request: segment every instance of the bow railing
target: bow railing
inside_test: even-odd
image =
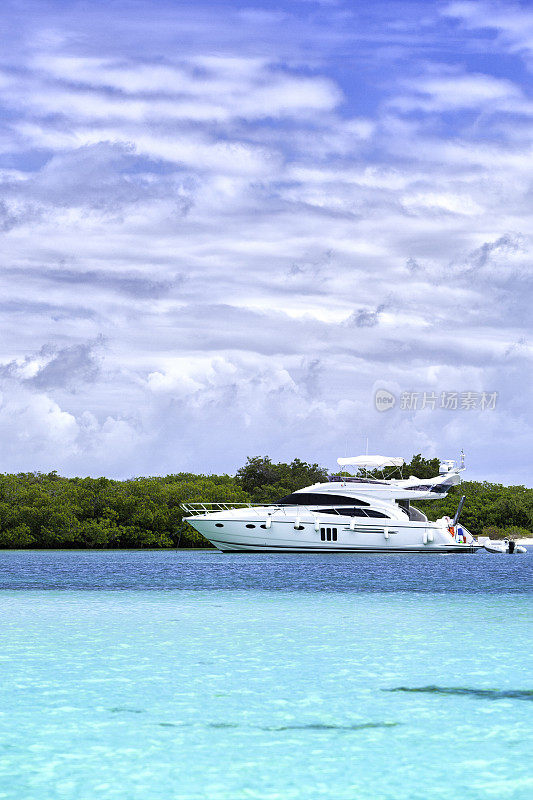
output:
[[[180,506],[185,511],[188,516],[192,516],[220,512],[240,508],[247,508],[251,510],[254,508],[251,502],[231,502],[227,503],[217,502],[202,502],[200,503],[181,503]]]

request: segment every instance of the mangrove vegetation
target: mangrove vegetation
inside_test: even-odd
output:
[[[114,480],[107,478],[66,478],[57,474],[36,472],[0,475],[0,548],[146,548],[211,547],[209,543],[183,520],[182,503],[218,502],[272,503],[298,489],[327,479],[328,472],[325,468],[296,459],[290,463],[274,463],[267,457],[253,457],[233,476],[180,473],[159,477],[138,477],[125,480]],[[453,517],[460,495],[467,495],[461,520],[474,535],[507,536],[531,536],[533,531],[533,488],[467,481],[452,490],[446,499],[417,504],[432,519],[447,514]],[[416,455],[403,471],[405,476],[429,477],[437,474],[439,461]]]

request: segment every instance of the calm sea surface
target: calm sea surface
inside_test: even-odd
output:
[[[532,757],[532,555],[401,555],[397,556],[222,554],[212,551],[2,551],[0,559],[0,798],[23,800],[250,800],[316,800],[419,800],[533,798]]]

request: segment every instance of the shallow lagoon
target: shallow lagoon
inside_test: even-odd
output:
[[[361,800],[381,798],[530,798],[533,794],[530,764],[533,679],[531,672],[532,556],[448,555],[387,556],[238,554],[192,551],[8,551],[2,553],[0,639],[0,798],[91,800],[173,798],[180,800],[259,798]]]

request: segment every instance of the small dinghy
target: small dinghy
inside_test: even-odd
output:
[[[507,553],[511,554],[518,553],[526,553],[527,549],[523,545],[518,545],[512,540],[505,539],[501,542],[495,541],[489,541],[484,544],[484,548],[487,552],[494,553]]]

